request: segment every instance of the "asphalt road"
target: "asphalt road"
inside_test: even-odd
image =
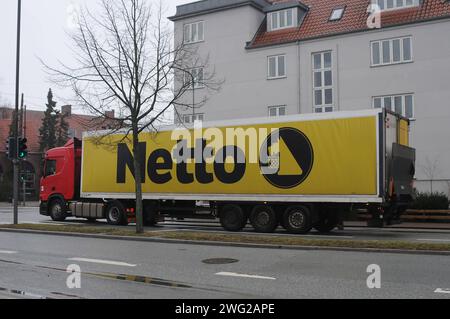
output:
[[[450,298],[450,256],[439,256],[346,252],[281,250],[155,243],[100,239],[78,238],[58,236],[0,232],[0,297],[41,298],[173,298],[177,299],[192,298],[207,299],[212,298],[237,299],[256,298]],[[78,264],[81,269],[81,289],[68,289],[65,283],[69,274],[65,271],[70,264]],[[381,289],[371,289],[367,288],[367,267],[372,264],[381,266]],[[203,261],[212,258],[230,258],[237,262],[229,264],[207,264]],[[141,276],[141,282],[147,278],[148,283],[135,282],[133,277],[113,279],[116,275]]]
[[[315,238],[353,240],[373,240],[404,241],[434,243],[450,243],[450,230],[438,230],[385,228],[347,227],[342,231],[336,230],[329,234],[322,234],[312,231],[310,234],[298,237],[311,238]],[[151,230],[183,230],[223,232],[223,230],[217,221],[211,220],[196,220],[174,221],[169,219],[165,222],[160,224]],[[91,224],[84,219],[69,218],[64,222],[55,223],[48,217],[39,215],[38,208],[28,207],[20,207],[19,222],[22,223],[64,224],[73,225],[91,225],[112,227],[106,224],[106,220],[101,220]],[[13,219],[11,207],[0,207],[0,224],[11,224]],[[289,235],[280,227],[273,236],[280,236]],[[251,227],[247,227],[241,234],[255,234]],[[134,225],[130,225],[129,228],[134,228]]]

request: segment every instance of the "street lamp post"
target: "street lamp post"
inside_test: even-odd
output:
[[[17,25],[17,36],[16,59],[16,67],[15,100],[15,108],[14,131],[14,138],[16,139],[16,143],[17,147],[14,151],[13,166],[13,206],[14,224],[17,225],[18,223],[18,211],[19,189],[19,161],[18,156],[19,124],[18,120],[19,110],[19,96],[20,64],[20,47],[21,25],[21,0],[18,0]]]

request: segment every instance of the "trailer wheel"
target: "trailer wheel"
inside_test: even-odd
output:
[[[150,227],[156,225],[158,221],[158,202],[150,202],[145,204],[144,205],[144,226]]]
[[[247,217],[243,210],[240,206],[236,205],[226,205],[221,208],[220,213],[220,222],[222,226],[225,230],[230,231],[236,232],[242,230],[245,226],[247,222]]]
[[[66,211],[66,206],[65,201],[59,198],[56,198],[51,201],[49,207],[49,214],[53,221],[63,221],[67,218]]]
[[[336,228],[339,222],[338,213],[326,212],[324,212],[319,215],[319,220],[317,224],[314,227],[316,230],[322,233],[327,233],[331,232],[334,228]]]
[[[312,222],[311,213],[309,209],[305,206],[292,206],[287,208],[283,216],[282,225],[288,232],[296,234],[305,234],[309,232],[312,228]]]
[[[128,223],[126,214],[124,206],[118,201],[112,201],[107,205],[106,212],[106,216],[108,224],[113,225],[127,225]]]
[[[273,208],[267,205],[259,205],[254,207],[250,215],[250,222],[256,231],[262,233],[271,233],[275,231],[279,224],[276,212]]]

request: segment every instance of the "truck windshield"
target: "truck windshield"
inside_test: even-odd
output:
[[[56,160],[46,160],[45,165],[45,177],[51,176],[56,174]]]

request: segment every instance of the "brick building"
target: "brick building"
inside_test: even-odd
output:
[[[28,147],[29,153],[26,161],[21,163],[21,176],[25,181],[25,188],[28,199],[37,199],[39,194],[39,183],[42,169],[41,165],[43,156],[39,149],[39,130],[41,126],[44,115],[44,111],[35,111],[27,110],[24,119],[23,129],[28,140]],[[73,114],[71,105],[61,106],[61,112],[67,115],[66,120],[69,125],[69,130],[68,134],[70,138],[74,137],[81,138],[84,131],[107,128],[103,120],[87,115]],[[8,137],[11,123],[13,118],[14,110],[10,108],[0,107],[0,185],[8,174],[12,174],[12,162],[7,158],[6,151],[6,141]],[[114,115],[113,111],[106,116],[113,119]],[[23,183],[20,190],[23,191]]]

